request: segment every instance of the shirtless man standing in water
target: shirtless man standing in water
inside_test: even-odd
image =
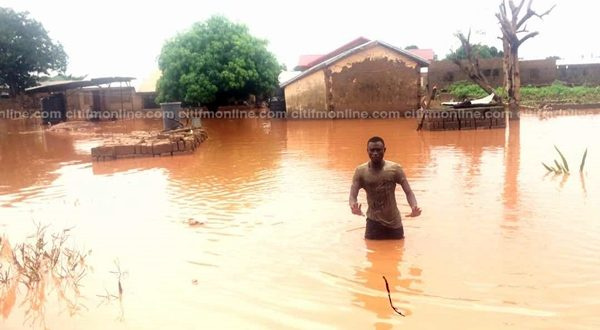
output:
[[[421,209],[417,206],[417,202],[413,192],[400,165],[383,159],[386,149],[382,138],[376,136],[368,139],[367,150],[370,161],[357,167],[354,174],[349,199],[349,203],[352,213],[358,215],[364,215],[361,209],[361,204],[357,203],[358,192],[362,188],[366,190],[368,206],[365,235],[365,239],[400,239],[405,238],[400,213],[396,204],[395,191],[396,184],[400,184],[403,189],[412,211],[407,217],[418,217],[421,213]]]

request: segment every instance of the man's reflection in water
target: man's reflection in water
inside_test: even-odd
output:
[[[362,307],[375,313],[376,319],[374,325],[376,329],[391,329],[402,317],[393,310],[390,305],[382,276],[386,276],[394,305],[408,317],[413,313],[406,307],[410,304],[406,297],[406,293],[413,294],[420,291],[410,287],[414,281],[420,282],[416,277],[421,276],[421,268],[410,268],[408,273],[403,276],[400,271],[401,263],[404,250],[404,240],[365,240],[367,262],[364,268],[357,269],[356,278],[359,283],[364,284],[364,287],[358,287],[354,294],[355,296],[354,302]]]

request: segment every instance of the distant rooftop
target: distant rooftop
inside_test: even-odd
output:
[[[366,43],[370,41],[370,39],[361,36],[349,42],[326,54],[322,55],[301,55],[298,64],[294,69],[298,71],[303,71],[308,69],[318,64],[336,56],[349,50]]]
[[[433,61],[435,57],[435,53],[434,53],[433,49],[407,49],[407,51],[428,61],[429,62]]]
[[[322,55],[300,55],[298,63],[294,69],[294,70],[298,71],[302,71],[307,69],[308,67],[309,69],[309,64],[318,59],[324,56]]]
[[[129,82],[136,79],[132,77],[100,77],[102,78],[97,78],[81,80],[71,81],[73,80],[59,81],[52,81],[42,82],[39,86],[28,88],[25,91],[29,93],[44,92],[63,92],[70,89],[74,89],[86,87],[91,86],[96,86],[118,82]]]

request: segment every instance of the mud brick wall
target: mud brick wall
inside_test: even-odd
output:
[[[356,52],[331,63],[326,66],[304,76],[284,87],[287,112],[312,110],[320,113],[343,112],[347,110],[372,112],[379,111],[401,111],[418,109],[421,89],[420,83],[421,79],[420,64],[410,57],[399,52],[382,45],[375,45]]]
[[[596,63],[592,64],[563,65],[558,66],[558,79],[567,83],[575,85],[590,85],[595,86],[600,85],[600,63]]]
[[[523,86],[528,85],[541,86],[550,84],[558,78],[558,73],[555,59],[545,59],[543,60],[524,60],[519,62],[520,67],[521,83]],[[441,61],[435,61],[431,63],[428,69],[428,83],[431,87],[435,85],[440,89],[446,88],[453,83],[460,81],[470,81],[469,77],[454,63],[448,59]],[[503,64],[501,58],[493,59],[480,59],[480,65],[481,71],[493,87],[498,87],[503,86],[504,80]]]
[[[150,138],[138,139],[134,138],[93,148],[91,151],[92,159],[96,161],[107,160],[111,160],[123,158],[145,157],[168,156],[190,153],[196,150],[208,137],[205,130],[197,129],[190,133],[176,133],[170,134],[166,133],[162,133]]]
[[[464,109],[438,109],[426,111],[422,129],[431,131],[450,130],[463,130],[480,129],[505,128],[505,122],[504,109],[501,107],[488,107],[486,108]]]

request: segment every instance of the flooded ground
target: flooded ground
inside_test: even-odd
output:
[[[0,121],[0,229],[14,244],[35,231],[35,223],[49,224],[56,232],[69,227],[72,246],[93,252],[86,261],[92,267],[81,284],[83,310],[73,317],[49,289],[44,311],[45,324],[52,329],[184,329],[242,327],[271,328],[442,329],[446,328],[587,329],[600,327],[600,166],[599,114],[542,119],[528,115],[505,130],[435,132],[416,132],[414,120],[263,121],[259,120],[205,120],[209,138],[195,154],[170,158],[146,158],[90,163],[89,149],[101,142],[95,138],[45,133],[25,122]],[[424,213],[419,218],[404,218],[405,241],[369,242],[363,240],[364,218],[350,214],[347,202],[353,168],[366,160],[366,140],[374,134],[386,139],[387,158],[402,164]],[[1,329],[21,329],[28,309],[18,299],[14,309],[2,312]],[[547,174],[541,163],[559,159],[552,145],[557,144],[571,164],[571,176]],[[147,128],[160,128],[161,122],[109,122],[104,130],[122,132]],[[390,307],[382,275],[389,280],[393,304],[407,316],[397,315]],[[583,177],[577,171],[585,147],[590,148]],[[410,212],[401,189],[396,190],[402,214]],[[119,278],[122,283],[122,300],[104,298],[117,292]],[[367,204],[363,190],[358,201]]]

